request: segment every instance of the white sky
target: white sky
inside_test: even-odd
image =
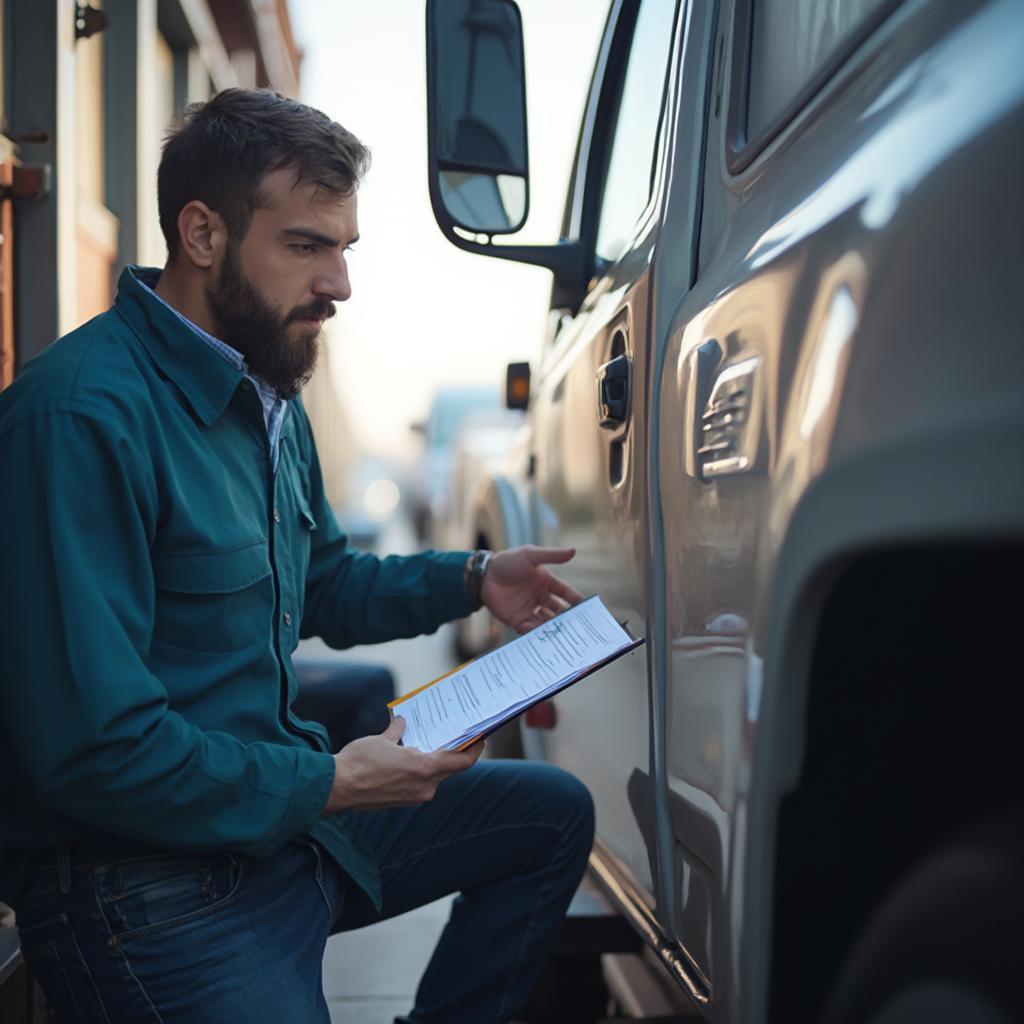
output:
[[[426,171],[425,0],[388,0],[373,4],[358,0],[291,0],[289,6],[297,39],[306,52],[302,68],[302,98],[351,130],[373,150],[373,165],[359,193],[360,241],[350,259],[353,294],[328,327],[335,381],[351,425],[365,450],[398,456],[416,449],[408,424],[426,414],[434,388],[443,384],[503,385],[505,364],[515,359],[536,360],[544,327],[551,277],[548,271],[462,252],[443,238],[430,210]],[[525,229],[515,240],[547,243],[556,240],[583,103],[607,9],[607,0],[519,0],[525,29],[532,209]]]

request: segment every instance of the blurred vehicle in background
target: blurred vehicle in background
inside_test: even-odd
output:
[[[444,517],[451,489],[451,473],[453,458],[453,444],[463,421],[470,413],[485,410],[501,413],[498,388],[474,387],[446,387],[438,390],[433,398],[427,420],[411,424],[411,429],[424,438],[424,450],[410,482],[411,488],[409,507],[417,538],[421,542],[426,542],[432,535],[432,519]]]
[[[375,553],[380,535],[380,521],[366,513],[365,509],[359,505],[346,505],[334,510],[340,527],[345,533],[350,544],[359,551]]]
[[[432,546],[442,549],[471,548],[475,546],[476,526],[472,517],[478,489],[487,479],[490,471],[499,466],[513,445],[524,423],[522,412],[506,409],[476,410],[465,417],[451,445],[448,495],[431,518],[428,538]]]
[[[508,545],[496,540],[492,525],[481,514],[496,498],[485,493],[503,475],[502,468],[523,432],[525,417],[523,411],[504,409],[476,410],[465,417],[452,444],[449,493],[437,505],[431,516],[429,538],[430,546],[440,549],[469,549],[503,547]],[[506,635],[505,627],[491,616],[485,608],[466,618],[457,621],[453,632],[455,655],[462,661],[475,657],[494,646]],[[518,442],[521,447],[525,439]]]
[[[376,454],[362,453],[352,460],[339,489],[341,499],[334,504],[335,515],[353,547],[367,552],[397,553],[396,544],[404,550],[405,545],[401,537],[395,536],[395,516],[400,510],[404,495],[412,490],[412,473],[405,461]]]

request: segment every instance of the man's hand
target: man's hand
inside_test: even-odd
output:
[[[495,553],[490,561],[484,579],[481,595],[483,602],[493,615],[518,632],[523,633],[550,619],[570,606],[582,600],[582,595],[571,586],[560,580],[545,568],[545,564],[560,564],[569,561],[576,552],[572,548],[556,549],[527,545]]]
[[[399,746],[398,741],[406,728],[404,719],[396,716],[382,734],[361,738],[350,743],[335,755],[335,777],[323,814],[332,814],[348,809],[374,809],[419,804],[432,799],[440,782],[449,776],[466,769],[476,762],[485,746],[481,741],[464,751],[438,751],[428,754],[414,749]]]

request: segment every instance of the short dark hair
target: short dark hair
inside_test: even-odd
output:
[[[266,203],[260,187],[266,175],[281,168],[295,168],[295,184],[310,182],[343,200],[354,191],[369,167],[370,152],[354,135],[320,111],[269,90],[229,88],[205,102],[190,105],[165,140],[158,175],[159,219],[171,260],[175,258],[179,244],[177,218],[185,204],[198,199],[223,217],[230,237],[240,241],[248,229],[253,211]]]

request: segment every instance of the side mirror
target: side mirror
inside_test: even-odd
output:
[[[455,226],[470,232],[491,235],[512,233],[523,227],[528,211],[528,171],[523,38],[520,12],[513,0],[432,0],[428,5],[428,107],[431,197]]]
[[[517,232],[525,223],[529,209],[526,97],[521,14],[514,0],[427,0],[428,187],[434,216],[446,239],[465,251],[547,268],[555,274],[552,296],[553,306],[577,309],[585,293],[588,263],[582,242],[569,238],[552,245],[492,244],[492,237]],[[471,236],[487,236],[485,243]]]

